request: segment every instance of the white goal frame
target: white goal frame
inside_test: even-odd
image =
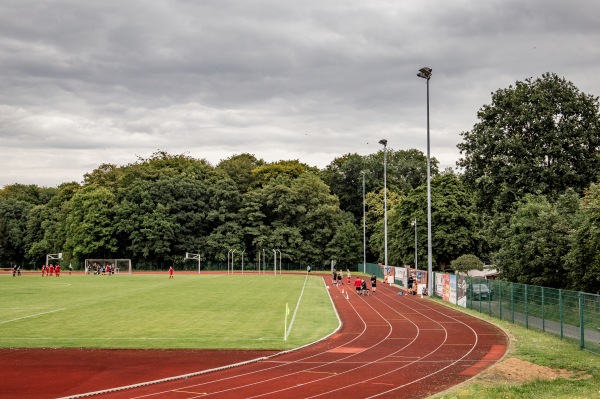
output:
[[[116,259],[112,258],[114,259],[85,259],[85,266],[87,270],[91,270],[87,268],[89,267],[95,263],[97,263],[102,266],[106,265],[107,264],[112,264],[116,266],[115,274],[119,273],[120,269],[118,266],[118,262],[127,262],[128,270],[128,274],[132,274],[132,266],[131,259]]]

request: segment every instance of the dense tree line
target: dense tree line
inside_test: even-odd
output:
[[[383,210],[383,150],[370,155],[346,154],[337,158],[321,170],[291,159],[268,163],[250,154],[237,154],[213,166],[202,159],[159,152],[126,166],[104,164],[85,175],[82,183],[71,182],[52,188],[13,184],[0,189],[0,256],[3,261],[43,262],[47,253],[64,252],[66,259],[103,258],[130,258],[161,263],[180,261],[185,251],[201,253],[204,260],[225,261],[229,250],[235,248],[253,260],[259,250],[280,249],[283,261],[325,266],[332,258],[344,267],[363,262],[363,219],[365,223],[367,262],[383,261],[384,245]],[[600,196],[598,186],[600,166],[600,116],[597,97],[583,94],[571,83],[550,73],[538,79],[529,79],[492,94],[492,103],[481,108],[474,129],[462,133],[460,171],[438,171],[438,162],[432,158],[432,260],[436,270],[480,264],[479,259],[498,267],[508,280],[537,285],[600,292]],[[387,150],[388,251],[390,265],[414,264],[416,228],[416,249],[420,269],[427,264],[426,156],[418,150]]]

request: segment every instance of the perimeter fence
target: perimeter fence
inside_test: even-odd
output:
[[[493,280],[441,273],[434,273],[434,294],[444,300],[488,315],[498,319],[521,325],[528,329],[534,329],[554,334],[563,339],[577,340],[581,349],[600,355],[600,295],[510,282],[499,280]]]

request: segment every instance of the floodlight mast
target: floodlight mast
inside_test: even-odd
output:
[[[388,246],[387,223],[387,180],[386,165],[387,143],[388,143],[387,139],[381,139],[378,143],[384,146],[384,164],[383,162],[384,170],[384,261],[386,270],[388,266]]]
[[[197,259],[198,261],[198,274],[202,273],[201,272],[201,254],[198,254],[186,252],[184,260],[191,259]]]
[[[432,238],[431,215],[431,187],[430,164],[430,132],[429,109],[429,82],[432,72],[432,68],[424,67],[419,70],[418,77],[426,79],[427,85],[427,201],[428,247],[428,266],[427,270],[428,276],[427,287],[429,296],[433,296],[432,248]]]

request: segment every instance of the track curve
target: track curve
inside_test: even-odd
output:
[[[467,380],[504,357],[509,340],[502,330],[486,322],[418,296],[397,295],[399,289],[380,283],[376,294],[364,297],[358,295],[347,285],[330,287],[329,291],[343,324],[342,328],[328,339],[296,351],[287,352],[255,362],[200,375],[113,392],[89,394],[103,398],[162,398],[166,399],[219,398],[345,398],[423,398]]]

